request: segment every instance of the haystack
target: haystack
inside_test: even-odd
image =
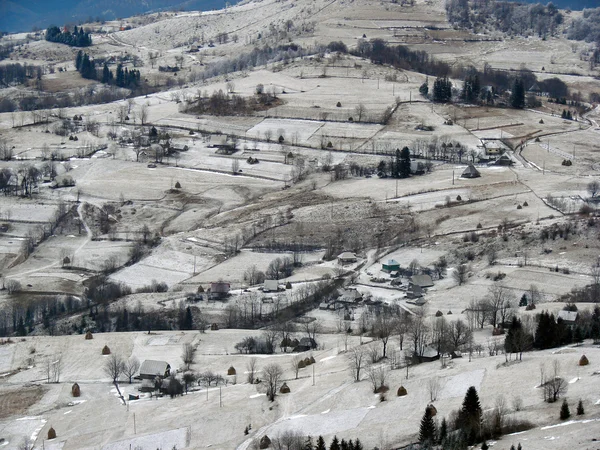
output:
[[[204,293],[204,289],[202,285],[200,285],[197,290],[197,293]]]
[[[56,437],[56,433],[53,427],[49,427],[51,428],[48,431],[48,435],[47,439],[49,440],[57,438]]]
[[[110,348],[106,345],[105,345],[102,350],[102,355],[110,355],[111,353]]]
[[[309,359],[308,357],[304,359],[305,366],[308,366],[312,364],[312,363],[310,359],[310,357]]]
[[[437,410],[434,405],[430,404],[429,404],[426,409],[428,409],[430,412],[431,417],[432,417],[436,416],[437,412]]]
[[[298,368],[301,369],[306,367],[306,364],[304,360],[300,360],[297,365]]]
[[[585,366],[589,364],[589,362],[588,358],[584,355],[583,354],[579,361],[579,366]]]
[[[271,441],[269,437],[266,435],[260,439],[259,446],[260,449],[266,449],[271,445]]]
[[[88,340],[92,340],[93,338],[92,332],[89,330],[88,330],[85,335],[85,339]]]
[[[236,375],[236,369],[232,366],[231,365],[227,372],[227,375]]]
[[[280,389],[280,393],[282,394],[286,394],[291,392],[289,386],[284,382]]]
[[[313,364],[317,363],[316,362],[315,358],[313,358],[315,357],[311,355],[310,359],[310,363]]]
[[[219,327],[217,323],[212,323],[211,326],[211,330],[215,331],[220,329],[219,328]]]
[[[80,397],[80,386],[76,383],[75,382],[72,386],[72,396],[75,397]]]
[[[398,387],[397,396],[405,396],[407,395],[407,391],[405,387],[403,386]]]

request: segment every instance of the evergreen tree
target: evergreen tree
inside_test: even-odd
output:
[[[425,97],[427,97],[429,90],[428,82],[424,82],[419,88],[419,93]]]
[[[17,328],[16,331],[17,336],[26,336],[27,334],[24,321],[22,316],[19,317]]]
[[[348,450],[348,443],[344,440],[346,439],[342,439],[340,443],[340,449],[343,450]]]
[[[522,447],[520,443],[518,443],[518,445],[517,450],[522,450]]]
[[[339,441],[336,435],[334,437],[330,445],[329,450],[341,450]]]
[[[401,178],[406,178],[410,176],[411,170],[410,155],[410,151],[408,147],[404,147],[400,153],[400,165],[398,169],[398,176]]]
[[[488,443],[487,445],[486,441],[484,441],[481,447],[481,450],[488,450],[489,448]]]
[[[518,76],[514,81],[512,91],[510,98],[510,105],[514,108],[519,109],[523,109],[525,105],[525,89],[523,80]]]
[[[354,443],[354,450],[364,450],[364,448],[362,444],[358,438],[357,438]]]
[[[570,411],[569,406],[566,399],[564,399],[561,407],[560,414],[560,418],[561,420],[565,420],[569,418],[571,415]]]
[[[434,81],[433,92],[433,102],[441,102],[443,103],[451,101],[452,97],[452,82],[446,77],[441,78],[439,77]]]
[[[319,436],[317,440],[315,450],[327,450],[325,442],[322,436]]]
[[[479,434],[480,421],[482,412],[476,387],[472,386],[467,389],[459,415],[460,427],[467,437],[467,441],[471,445],[475,443]]]
[[[421,421],[419,433],[419,441],[423,444],[431,444],[435,442],[435,433],[436,435],[435,424],[433,418],[431,414],[431,408],[427,407]]]
[[[76,61],[76,67],[77,71],[80,71],[83,58],[83,53],[80,49],[77,54]]]
[[[524,293],[521,298],[519,304],[520,307],[525,307],[529,304],[528,303],[527,295]]]
[[[443,444],[447,436],[448,432],[448,428],[446,419],[445,416],[442,420],[439,431],[439,444]]]
[[[392,166],[392,177],[394,178],[398,178],[400,177],[399,173],[401,165],[401,154],[400,149],[396,149],[395,158],[395,162],[391,164]]]
[[[110,77],[111,73],[106,63],[104,63],[102,74],[101,82],[105,84],[109,84],[110,80]]]
[[[577,415],[583,415],[584,413],[584,408],[582,402],[582,400],[580,399],[577,406]]]
[[[124,87],[125,85],[125,78],[122,64],[118,64],[116,71],[115,82],[118,87]]]

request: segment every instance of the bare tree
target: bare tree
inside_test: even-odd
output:
[[[269,364],[263,368],[263,372],[264,380],[267,390],[267,396],[270,401],[274,401],[276,395],[279,388],[281,384],[281,378],[283,374],[283,370],[280,365],[276,364]]]
[[[140,108],[138,115],[139,118],[142,126],[146,123],[148,119],[149,109],[147,104],[143,104]]]
[[[364,347],[360,346],[351,349],[346,355],[349,361],[349,369],[352,374],[354,381],[359,382],[361,379],[361,372],[364,367],[366,363],[366,359],[367,353]]]
[[[495,284],[489,287],[486,299],[488,310],[488,319],[491,325],[495,327],[499,323],[503,323],[508,317],[513,307],[514,301],[514,293],[502,284]]]
[[[424,314],[421,310],[421,313],[414,316],[411,321],[408,331],[408,335],[412,345],[413,357],[421,358],[431,334],[431,331],[429,327],[425,322]]]
[[[367,374],[373,388],[373,392],[376,393],[381,392],[386,386],[389,370],[387,366],[383,365],[370,365],[367,371]]]
[[[191,365],[194,363],[195,357],[196,349],[192,344],[188,343],[187,343],[183,345],[182,352],[182,359],[184,363],[186,366],[186,370],[189,370]]]
[[[247,382],[251,384],[253,384],[255,380],[256,368],[257,363],[257,359],[253,357],[248,362],[246,367],[247,373]]]
[[[448,337],[449,347],[449,351],[454,352],[459,350],[469,342],[472,338],[472,332],[466,324],[461,320],[459,319],[450,323]]]
[[[468,278],[469,268],[467,264],[459,264],[452,273],[452,276],[455,281],[460,285],[465,284]]]
[[[437,377],[433,377],[428,380],[428,389],[430,397],[430,401],[432,402],[436,401],[440,391],[441,387],[440,379]]]
[[[291,363],[291,367],[295,375],[295,379],[298,379],[300,367],[300,364],[303,360],[301,356],[300,355],[296,355],[292,358]]]
[[[389,339],[393,332],[397,329],[397,325],[396,321],[392,316],[391,311],[387,308],[384,307],[379,315],[376,320],[374,326],[374,336],[379,339],[380,339],[383,345],[382,357],[386,359],[387,353],[387,347]]]
[[[366,113],[366,108],[364,104],[360,103],[355,107],[355,109],[354,110],[357,117],[357,121],[360,122],[361,122]]]
[[[132,383],[132,379],[136,374],[138,371],[140,367],[140,362],[136,357],[132,356],[125,362],[124,363],[123,371],[124,375],[128,378],[130,384]]]
[[[125,364],[121,357],[113,353],[108,358],[105,362],[104,367],[104,373],[112,379],[113,383],[116,383],[122,373],[123,373]]]
[[[529,303],[534,306],[540,301],[541,297],[541,296],[540,292],[538,288],[535,284],[531,284],[529,288]]]
[[[50,356],[46,359],[45,364],[45,368],[47,383],[59,383],[62,369],[62,354],[58,354]]]
[[[560,375],[560,362],[557,360],[553,360],[553,369],[550,377],[546,379],[543,385],[543,392],[544,400],[549,403],[553,403],[559,399],[561,395],[563,395],[567,392],[568,386],[567,382]]]

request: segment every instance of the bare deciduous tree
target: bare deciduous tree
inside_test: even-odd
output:
[[[280,365],[276,364],[269,364],[263,368],[264,381],[266,385],[266,392],[267,396],[270,401],[274,401],[276,395],[279,388],[281,384],[281,378],[283,374],[283,370]]]
[[[248,362],[246,367],[247,373],[247,381],[248,383],[253,384],[255,380],[256,368],[257,363],[257,359],[253,357]]]
[[[353,377],[354,381],[359,382],[361,379],[361,372],[366,362],[366,357],[367,353],[364,347],[360,346],[352,348],[347,354],[347,357],[349,361],[349,369]]]
[[[428,390],[430,398],[431,403],[432,402],[436,401],[440,391],[441,387],[440,379],[437,377],[433,377],[428,380]]]
[[[469,268],[467,264],[459,264],[452,273],[452,276],[455,281],[460,285],[465,284],[468,278]]]
[[[108,358],[105,362],[104,367],[104,373],[112,379],[113,383],[116,383],[120,376],[123,372],[125,364],[121,357],[113,353]]]
[[[124,363],[123,373],[128,379],[130,385],[132,383],[132,379],[136,374],[140,367],[140,363],[138,359],[136,357],[132,356]]]
[[[183,345],[182,352],[182,359],[184,363],[186,366],[186,370],[189,370],[191,365],[194,363],[195,358],[196,348],[191,344],[187,343]]]
[[[371,365],[367,371],[368,378],[372,385],[374,393],[382,392],[386,386],[389,369],[384,365],[375,366],[377,365]]]
[[[303,360],[301,356],[300,355],[296,355],[292,358],[291,365],[292,371],[293,371],[295,375],[295,379],[299,379],[298,378],[300,367],[301,369],[300,364]]]
[[[560,363],[558,360],[554,360],[551,373],[549,378],[545,379],[543,386],[543,396],[545,401],[549,403],[553,403],[559,399],[561,395],[564,395],[567,391],[568,387],[568,383],[560,375]]]

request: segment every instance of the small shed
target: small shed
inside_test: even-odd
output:
[[[263,292],[277,292],[279,288],[278,284],[278,280],[265,280],[263,286]]]
[[[80,387],[77,382],[72,385],[72,396],[75,397],[80,397]]]
[[[357,258],[355,253],[349,252],[344,252],[337,256],[338,262],[338,263],[342,265],[347,264],[351,264],[357,262]]]
[[[153,380],[157,377],[162,378],[166,378],[170,376],[171,367],[168,363],[164,361],[154,360],[145,360],[142,364],[140,368],[139,374],[139,378]]]
[[[382,265],[382,270],[388,272],[399,271],[400,269],[400,265],[397,261],[393,259],[389,259],[384,263]]]
[[[281,387],[280,389],[280,393],[282,394],[286,394],[291,392],[289,386],[284,382]]]
[[[410,280],[412,284],[420,286],[422,288],[426,288],[434,286],[431,276],[426,274],[421,274],[423,275],[413,275]]]
[[[461,176],[462,178],[466,178],[470,179],[477,178],[481,176],[480,172],[475,168],[473,164],[469,164],[468,166],[463,172]]]
[[[514,162],[508,155],[504,154],[494,162],[494,165],[499,166],[510,166],[514,164]]]
[[[302,352],[312,350],[316,348],[317,346],[316,342],[313,338],[304,337],[300,339],[300,340],[293,350],[295,352]]]
[[[215,282],[211,283],[209,297],[212,300],[221,300],[226,299],[229,295],[230,287],[230,283],[222,282]]]

